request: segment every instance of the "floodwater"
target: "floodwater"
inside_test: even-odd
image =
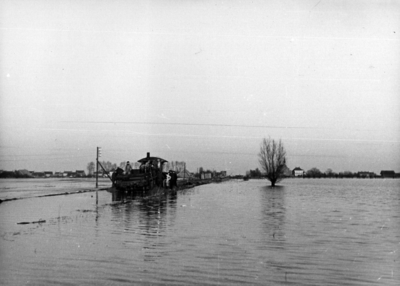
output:
[[[99,203],[96,207],[94,192],[62,196],[25,199],[0,203],[0,284],[9,285],[247,285],[400,285],[400,180],[366,179],[289,179],[281,182],[281,187],[269,188],[265,180],[233,181],[205,185],[152,198],[136,198],[133,202],[111,203],[111,193],[99,191]],[[18,222],[38,222],[42,223],[18,224]]]
[[[0,200],[4,200],[16,198],[24,198],[42,196],[50,194],[56,194],[81,190],[95,189],[96,185],[95,178],[35,178],[33,179],[0,179]],[[98,178],[98,188],[105,188],[110,186],[110,180],[107,178]]]

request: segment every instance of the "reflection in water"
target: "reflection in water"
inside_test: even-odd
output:
[[[120,228],[123,227],[123,231],[134,234],[125,242],[134,244],[141,243],[145,261],[152,261],[160,257],[160,251],[153,251],[158,249],[162,249],[163,239],[166,230],[167,224],[171,225],[176,215],[177,194],[176,190],[159,194],[155,196],[145,196],[137,195],[128,200],[124,200],[127,198],[121,198],[121,203],[112,205],[112,209],[113,219]]]
[[[277,279],[284,278],[287,283],[287,276],[290,270],[289,264],[284,254],[286,250],[285,219],[286,212],[285,199],[285,188],[280,186],[278,187],[262,187],[260,191],[261,193],[261,199],[262,221],[264,243],[267,247],[267,252],[268,254],[265,259],[266,266],[271,269],[272,272]]]
[[[285,239],[284,227],[285,219],[285,213],[286,209],[285,207],[284,200],[285,192],[284,187],[261,187],[261,199],[263,222],[265,235],[271,236],[275,241],[284,241]]]
[[[175,215],[174,214],[176,210],[177,192],[170,192],[150,197],[137,195],[130,200],[129,201],[123,200],[119,203],[112,205],[113,220],[119,222],[123,221],[125,225],[125,230],[130,230],[134,221],[135,225],[139,224],[142,231],[143,229],[143,235],[151,236],[162,232],[163,225],[165,222],[165,218],[169,209],[169,214]]]

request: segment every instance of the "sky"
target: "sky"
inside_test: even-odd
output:
[[[363,171],[400,170],[400,2],[380,0],[332,1],[317,0],[291,1],[197,1],[193,0],[133,1],[40,0],[34,1],[0,0],[0,170],[26,169],[37,171],[87,170],[87,164],[96,159],[96,147],[102,147],[102,160],[118,164],[127,160],[135,162],[149,153],[171,161],[185,161],[189,171],[195,172],[198,168],[224,170],[231,174],[243,174],[250,169],[260,168],[257,156],[262,138],[281,139],[286,149],[289,168],[301,167],[306,170],[316,167],[322,171]]]

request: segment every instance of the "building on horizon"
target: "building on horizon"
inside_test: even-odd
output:
[[[85,171],[83,170],[76,170],[75,175],[76,173],[76,177],[86,177]]]
[[[357,177],[360,178],[375,178],[376,176],[377,175],[373,172],[365,171],[360,171],[357,173]]]
[[[396,175],[395,171],[391,170],[382,170],[380,173],[381,177],[384,178],[395,178],[396,176]]]
[[[305,171],[299,167],[297,167],[292,170],[292,175],[295,177],[303,177],[305,173]]]
[[[51,171],[45,171],[44,173],[46,178],[54,177],[53,176],[53,172]]]
[[[210,172],[205,172],[201,173],[201,177],[202,181],[204,179],[212,179],[212,173]]]

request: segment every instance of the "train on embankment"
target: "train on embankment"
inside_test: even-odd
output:
[[[131,168],[129,164],[124,170],[119,168],[114,172],[110,178],[112,182],[112,186],[107,190],[113,194],[113,201],[123,200],[127,198],[132,198],[138,195],[143,196],[152,196],[162,194],[168,191],[174,191],[193,187],[199,184],[188,180],[178,180],[178,174],[173,170],[165,171],[164,164],[169,161],[159,157],[151,157],[149,151],[146,157],[139,160],[140,165],[138,169]]]

